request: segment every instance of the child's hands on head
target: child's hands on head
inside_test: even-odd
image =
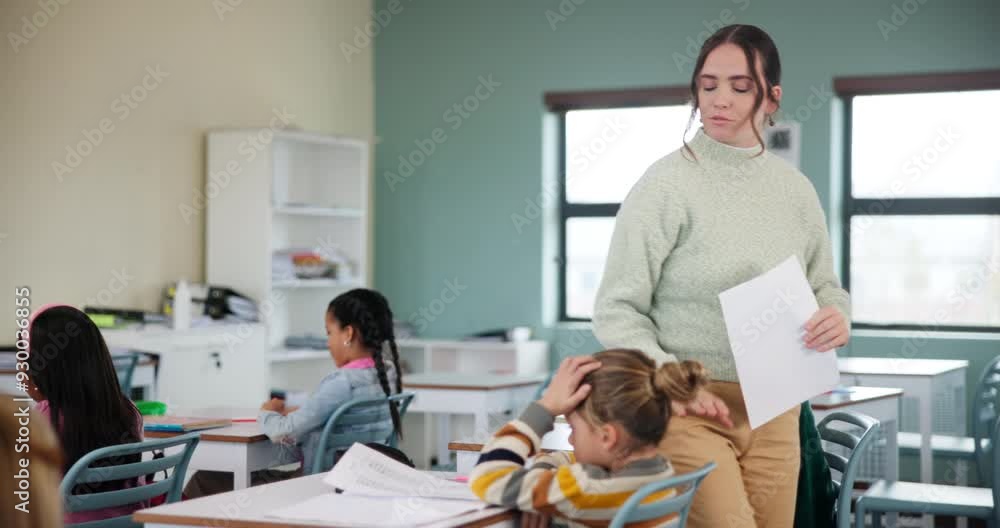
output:
[[[549,385],[537,403],[555,416],[568,413],[574,409],[589,395],[591,388],[588,384],[581,384],[584,377],[591,372],[600,368],[601,363],[592,357],[588,355],[570,357],[563,360],[553,376]]]

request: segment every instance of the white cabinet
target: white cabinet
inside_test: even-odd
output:
[[[502,374],[525,375],[549,373],[549,343],[541,340],[517,342],[496,342],[419,339],[399,339],[396,344],[405,370],[414,373],[433,373],[456,372],[467,374]],[[273,351],[269,357],[272,365],[287,365],[306,364],[311,370],[316,368],[314,362],[331,362],[330,355],[326,350],[297,349]]]
[[[259,149],[247,149],[247,138],[259,134],[259,129],[210,131],[207,138],[206,282],[228,286],[256,301],[267,329],[267,345],[272,355],[288,354],[283,342],[290,335],[324,335],[323,314],[330,300],[346,290],[368,285],[370,233],[369,224],[369,146],[366,141],[294,131],[274,131],[271,141],[259,145]],[[336,277],[304,278],[271,257],[290,252],[308,252],[338,263]],[[273,363],[273,385],[300,390],[312,390],[322,370],[311,376],[300,376],[291,363]],[[264,369],[270,365],[265,357]]]
[[[544,341],[501,342],[447,340],[402,339],[397,342],[401,361],[405,361],[413,372],[460,372],[466,374],[514,374],[518,375],[547,374],[549,370],[548,359],[549,343]]]
[[[210,406],[257,407],[269,396],[266,330],[262,324],[221,324],[182,331],[175,331],[159,325],[148,325],[142,328],[118,330],[101,330],[110,348],[122,348],[154,354],[158,357],[155,398],[177,408],[194,408]]]

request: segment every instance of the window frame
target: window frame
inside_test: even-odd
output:
[[[851,221],[854,216],[927,216],[969,215],[1000,215],[1000,197],[943,198],[903,198],[899,197],[867,198],[855,198],[852,194],[852,152],[853,100],[855,96],[991,90],[1000,89],[1000,70],[983,70],[977,71],[849,77],[837,77],[833,79],[834,94],[843,101],[842,159],[841,258],[840,267],[843,287],[850,292],[851,234]],[[854,321],[852,316],[851,326],[855,329],[920,331],[929,330],[966,333],[1000,333],[1000,326],[978,325],[942,325],[931,322],[880,324]]]
[[[566,116],[569,111],[581,110],[691,105],[691,88],[685,85],[670,85],[624,89],[548,92],[544,94],[544,104],[548,112],[556,117],[557,158],[558,230],[558,250],[555,262],[557,268],[558,321],[562,323],[575,322],[591,322],[590,318],[569,316],[567,312],[566,270],[568,261],[566,231],[568,220],[572,218],[614,218],[621,206],[621,202],[593,203],[573,203],[567,201],[566,188],[567,165],[566,138]]]

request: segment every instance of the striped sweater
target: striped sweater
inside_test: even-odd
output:
[[[669,462],[661,456],[634,461],[613,473],[599,466],[576,463],[572,453],[558,452],[539,454],[541,437],[553,428],[554,417],[538,403],[532,403],[519,418],[503,426],[483,448],[478,462],[470,476],[470,485],[473,492],[486,502],[527,511],[533,511],[564,519],[573,527],[606,527],[619,509],[634,491],[646,484],[667,479],[675,474]],[[662,518],[626,524],[630,528],[661,526],[675,518],[676,513]],[[674,494],[672,490],[650,496],[647,500],[655,500]],[[533,466],[525,468],[526,459],[537,454]]]

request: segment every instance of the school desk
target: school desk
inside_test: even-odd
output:
[[[201,430],[201,440],[196,448],[188,467],[188,477],[198,470],[207,470],[231,472],[234,477],[234,489],[239,490],[249,487],[251,475],[253,471],[294,463],[298,461],[291,447],[273,443],[260,431],[256,422],[237,422],[227,427]],[[145,438],[167,438],[184,433],[153,431],[145,431]],[[204,416],[197,413],[191,416]]]
[[[511,414],[518,412],[531,402],[537,389],[547,379],[545,374],[522,375],[469,374],[444,372],[440,373],[418,373],[403,376],[403,389],[413,391],[416,395],[408,411],[434,414],[437,420],[437,455],[439,463],[446,463],[449,459],[448,440],[451,436],[450,414],[470,414],[474,416],[475,436],[486,438],[502,423],[490,424],[490,415],[502,414],[504,421],[509,420]]]
[[[329,485],[323,483],[324,474],[316,474],[292,479],[181,502],[138,511],[133,516],[134,521],[144,523],[146,528],[190,527],[267,528],[277,527],[312,528],[319,526],[336,526],[318,522],[290,521],[268,516],[272,512],[332,491]],[[490,527],[515,527],[519,516],[516,512],[494,507],[450,518],[446,520],[421,526],[425,528],[440,528],[463,527],[471,528]]]

